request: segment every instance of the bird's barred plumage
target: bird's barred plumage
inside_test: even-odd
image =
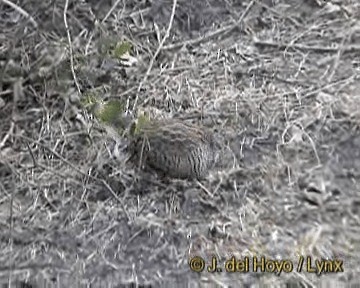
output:
[[[93,105],[91,110],[101,121],[104,125],[115,128],[116,132],[128,138],[128,146],[127,150],[130,154],[129,161],[143,169],[157,172],[163,176],[172,178],[189,179],[202,179],[217,162],[219,147],[214,139],[213,134],[204,127],[191,124],[175,119],[151,119],[144,116],[140,116],[135,120],[132,116],[123,114],[121,103],[114,102],[104,103],[100,102]]]
[[[204,177],[208,171],[216,162],[216,145],[212,134],[204,128],[199,126],[189,124],[171,119],[162,119],[160,120],[150,120],[142,124],[138,131],[133,136],[130,142],[129,147],[132,162],[142,168],[154,170],[162,175],[174,178],[187,179],[191,179],[195,178],[200,179]]]

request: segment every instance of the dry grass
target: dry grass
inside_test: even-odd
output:
[[[335,1],[296,0],[290,1],[177,1],[175,9],[172,1],[103,1],[100,6],[97,1],[8,1],[0,1],[0,137],[0,278],[2,283],[22,287],[72,287],[121,287],[128,284],[174,287],[226,286],[241,287],[275,286],[310,287],[358,283],[360,268],[360,149],[359,75],[360,67],[360,6],[357,0]],[[123,143],[104,136],[102,128],[80,108],[78,100],[88,93],[125,100],[130,110],[151,109],[166,117],[179,117],[210,126],[229,148],[223,160],[226,165],[212,172],[203,183],[180,181],[164,184],[153,175],[137,174],[124,164]],[[280,274],[249,271],[245,273],[197,273],[190,270],[188,262],[195,255],[210,261],[214,254],[221,265],[233,255],[240,259],[254,256],[293,261],[294,271]],[[320,259],[337,259],[343,261],[344,272],[318,275],[296,270],[300,255]],[[133,44],[131,55],[138,61],[130,66],[106,53],[107,45],[126,40]]]

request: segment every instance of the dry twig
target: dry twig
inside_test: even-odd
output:
[[[164,36],[151,60],[146,73],[144,77],[140,83],[137,92],[138,90],[138,92],[135,99],[133,107],[133,110],[135,110],[136,106],[138,101],[139,93],[143,85],[146,81],[149,75],[153,65],[156,58],[160,52],[165,42],[169,36],[171,28],[172,28],[174,18],[176,9],[177,0],[173,0],[173,3],[171,16],[170,18],[168,27]]]
[[[265,46],[277,48],[283,50],[291,48],[296,49],[303,51],[311,51],[319,53],[325,53],[327,52],[332,53],[336,52],[336,53],[341,49],[343,53],[350,53],[359,52],[360,50],[360,45],[350,45],[342,47],[336,46],[332,47],[316,46],[311,46],[299,44],[285,44],[272,41],[267,41],[255,39],[253,43],[257,46]]]
[[[35,28],[38,28],[38,25],[34,18],[30,15],[23,9],[15,4],[8,0],[2,0],[3,2],[4,3],[8,5],[17,11],[22,15],[28,19],[32,23]]]
[[[245,17],[249,12],[255,1],[251,1],[248,5],[245,10],[242,14],[238,21],[237,21],[233,24],[226,26],[206,35],[205,36],[179,43],[171,44],[166,46],[161,49],[163,50],[171,50],[179,48],[184,46],[191,45],[196,45],[218,36],[222,34],[226,34],[229,33],[237,27],[238,27]]]
[[[75,84],[79,94],[81,95],[81,91],[80,88],[76,75],[74,68],[73,50],[71,36],[69,27],[67,21],[67,16],[68,4],[69,0],[65,0],[64,12],[63,13],[64,24],[66,29],[69,47],[70,59],[70,66],[73,78]]]

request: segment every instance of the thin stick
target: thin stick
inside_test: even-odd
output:
[[[138,101],[139,93],[143,85],[147,79],[150,73],[153,66],[154,62],[156,58],[160,52],[167,38],[169,37],[170,31],[172,27],[176,9],[177,0],[173,0],[173,3],[171,16],[170,18],[168,27],[165,34],[158,47],[154,55],[151,60],[146,73],[143,79],[140,83],[138,88],[136,97],[134,103],[133,107],[133,111],[134,111]]]
[[[15,267],[14,266],[14,256],[13,245],[14,241],[13,237],[14,223],[13,208],[14,204],[14,200],[16,189],[17,188],[15,182],[16,184],[15,176],[13,172],[12,177],[12,185],[14,186],[11,192],[10,205],[10,212],[9,219],[10,223],[9,228],[9,243],[11,254],[9,258],[10,258],[10,268],[8,281],[9,285],[9,287],[11,287],[12,277],[13,271]]]
[[[10,136],[13,132],[15,127],[14,121],[11,121],[10,126],[8,131],[5,135],[0,143],[0,152],[2,149],[5,145]]]
[[[305,51],[312,51],[320,53],[329,52],[329,53],[333,52],[337,52],[343,47],[339,46],[331,47],[330,46],[326,47],[320,46],[310,46],[298,44],[287,44],[279,43],[271,41],[265,41],[255,40],[254,43],[257,46],[265,46],[272,47],[280,49],[286,49],[291,48],[300,50]],[[347,53],[358,52],[360,51],[360,46],[358,45],[347,45],[349,46],[344,46],[342,50],[344,54],[346,51]]]
[[[107,189],[112,195],[120,204],[122,209],[125,214],[125,215],[129,221],[131,220],[130,216],[127,211],[123,201],[122,199],[118,197],[111,187],[104,179],[100,179],[100,181]]]
[[[37,23],[32,16],[28,14],[25,10],[13,3],[8,0],[3,0],[1,1],[14,9],[29,20],[33,25],[36,28],[38,28],[38,24]]]
[[[74,81],[79,94],[81,95],[81,92],[80,87],[78,83],[74,68],[73,52],[72,45],[71,37],[70,32],[67,21],[67,16],[66,16],[68,8],[68,0],[65,1],[64,14],[63,12],[64,24],[66,29],[69,46],[70,58],[70,66],[73,78]]]
[[[245,10],[240,17],[238,21],[237,21],[233,24],[226,26],[206,35],[195,39],[191,39],[191,40],[179,43],[171,44],[166,46],[161,50],[171,50],[179,48],[183,46],[191,45],[195,45],[201,43],[219,35],[230,32],[237,27],[242,22],[244,18],[248,13],[253,5],[255,1],[251,1],[248,5]]]
[[[128,214],[126,210],[123,202],[114,192],[110,186],[104,179],[101,179],[91,175],[83,171],[77,167],[64,157],[53,149],[42,143],[38,141],[36,141],[30,138],[23,135],[15,135],[18,137],[22,139],[42,147],[48,151],[77,172],[86,177],[98,182],[102,183],[105,187],[112,195],[116,200],[118,200],[124,210],[124,212],[127,216],[128,218]],[[61,177],[63,177],[63,175],[62,175],[51,169],[50,169],[39,163],[36,163],[36,165],[47,170],[52,172]]]
[[[334,60],[334,64],[333,65],[332,70],[329,77],[328,77],[327,81],[329,84],[332,80],[338,68],[340,61],[340,59],[343,53],[343,50],[345,46],[345,42],[349,42],[354,32],[354,29],[352,29],[349,27],[348,26],[346,30],[349,31],[343,38],[339,46],[339,47],[338,51]]]
[[[0,152],[2,149],[6,144],[6,143],[10,136],[13,132],[15,128],[15,124],[13,119],[15,118],[16,108],[16,104],[20,97],[21,92],[22,94],[22,89],[21,84],[22,86],[21,80],[17,81],[16,81],[13,86],[13,95],[14,103],[12,107],[12,111],[11,112],[12,118],[9,129],[0,143]]]
[[[104,18],[101,22],[102,23],[104,23],[114,10],[118,4],[119,4],[121,0],[117,0],[114,4],[110,9]]]

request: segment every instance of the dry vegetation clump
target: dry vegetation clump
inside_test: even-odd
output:
[[[279,286],[310,287],[358,283],[360,268],[360,133],[359,129],[360,117],[360,5],[358,0],[200,1],[190,0],[136,1],[68,1],[2,0],[0,4],[0,280],[2,284],[15,283],[20,287],[42,287],[43,283],[59,287],[91,286],[96,287],[122,287],[127,284],[169,287],[229,286],[240,287]],[[89,94],[100,98],[120,100],[135,115],[141,110],[148,110],[162,118],[176,118],[205,125],[222,141],[225,149],[221,165],[200,182],[175,180],[165,183],[150,173],[139,173],[125,164],[124,141],[121,136],[114,138],[80,104]],[[257,272],[227,273],[192,272],[189,266],[190,257],[199,256],[209,262],[214,254],[221,265],[232,256],[239,258],[254,256],[293,261],[294,271],[282,274]],[[299,256],[343,261],[343,272],[318,275],[296,270]]]

